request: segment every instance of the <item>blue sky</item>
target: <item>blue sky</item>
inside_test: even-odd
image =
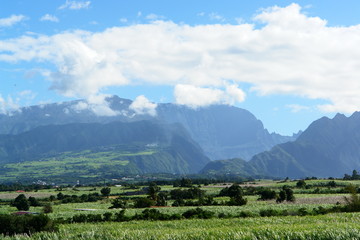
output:
[[[104,106],[96,109],[106,110],[105,96],[112,94],[137,101],[137,106],[153,113],[157,105],[149,103],[171,102],[195,108],[204,107],[214,104],[231,104],[248,110],[261,120],[270,132],[289,134],[305,129],[311,122],[323,116],[331,117],[338,112],[349,114],[360,109],[360,49],[358,45],[360,41],[360,2],[327,0],[311,1],[239,1],[233,0],[215,1],[211,0],[201,1],[91,0],[86,1],[46,0],[29,1],[21,0],[5,0],[1,2],[0,13],[0,113],[8,114],[24,106],[85,98],[91,106]],[[103,115],[116,114],[108,110],[96,112]]]

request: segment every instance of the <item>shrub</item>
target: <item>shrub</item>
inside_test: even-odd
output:
[[[281,212],[274,209],[261,209],[259,213],[261,217],[279,216],[283,215],[282,214]]]
[[[111,221],[112,217],[113,214],[111,212],[107,212],[103,214],[103,220],[106,221]]]
[[[264,189],[258,192],[260,195],[259,201],[260,200],[268,200],[275,199],[277,196],[276,192],[272,190],[268,189]]]
[[[183,213],[182,216],[188,219],[188,218],[192,218],[207,219],[212,218],[214,216],[214,212],[206,210],[204,210],[201,208],[197,208],[195,209],[191,209]]]
[[[49,203],[48,203],[44,205],[43,208],[43,213],[47,214],[48,213],[52,213],[53,211],[52,205]]]
[[[134,207],[137,208],[146,208],[152,206],[156,205],[154,204],[156,203],[152,200],[148,198],[139,198],[135,200]]]
[[[34,197],[30,196],[28,199],[29,205],[32,206],[36,207],[37,206],[41,206],[41,205],[38,200]]]
[[[127,201],[125,200],[119,199],[121,198],[117,198],[113,200],[112,201],[112,205],[108,208],[110,209],[117,208],[121,208],[125,209],[127,206]]]
[[[43,231],[53,231],[57,230],[57,228],[53,221],[49,217],[45,215],[20,215],[22,216],[6,215],[2,214],[0,217],[0,234],[9,235],[21,234],[25,234],[29,235],[36,232]]]
[[[125,210],[121,210],[120,212],[116,213],[115,214],[115,218],[114,220],[118,222],[120,222],[129,221],[130,219],[129,217],[125,216]]]

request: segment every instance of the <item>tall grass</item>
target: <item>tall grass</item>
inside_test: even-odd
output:
[[[175,221],[140,221],[117,223],[81,224],[69,224],[60,226],[60,231],[55,233],[37,233],[29,237],[23,236],[9,237],[3,238],[7,240],[51,240],[55,239],[68,240],[88,239],[101,240],[157,239],[161,240],[176,239],[196,239],[201,240],[230,239],[265,239],[289,239],[320,240],[335,239],[339,240],[352,239],[360,239],[360,213],[344,213],[342,214],[331,214],[324,216],[314,216],[298,217],[294,216],[282,217],[249,218],[243,219],[218,219],[202,220],[198,219]]]

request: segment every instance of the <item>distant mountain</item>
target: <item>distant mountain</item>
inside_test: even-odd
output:
[[[340,177],[354,169],[360,169],[360,112],[355,112],[352,116],[348,117],[338,113],[333,119],[324,117],[314,122],[293,142],[288,142],[274,146],[271,150],[255,155],[248,163],[248,165],[244,165],[243,161],[236,159],[224,161],[219,168],[214,167],[213,163],[209,163],[204,170],[213,172],[220,171],[227,169],[235,171],[242,171],[248,174],[254,173],[247,169],[256,169],[256,174],[278,177],[293,177],[293,178],[314,176],[319,177]],[[233,168],[228,167],[233,165]]]
[[[274,145],[297,139],[295,135],[290,137],[268,132],[264,127],[261,121],[257,119],[249,111],[235,107],[224,105],[220,105],[194,109],[179,105],[173,104],[158,104],[156,111],[157,115],[153,117],[149,115],[138,114],[129,108],[132,101],[114,96],[106,99],[110,108],[118,113],[116,116],[98,116],[92,111],[85,107],[81,107],[84,102],[80,100],[68,102],[42,105],[23,108],[19,111],[8,115],[0,114],[0,134],[18,134],[35,128],[40,126],[53,125],[60,125],[72,123],[108,123],[113,121],[132,122],[144,120],[156,121],[160,124],[178,123],[184,126],[192,139],[199,144],[209,158],[213,160],[239,157],[246,160],[250,160],[253,155],[271,149]]]
[[[15,175],[17,179],[26,177],[31,178],[38,176],[44,178],[58,177],[102,177],[106,176],[115,178],[125,174],[161,173],[173,173],[182,174],[198,172],[209,160],[203,153],[202,149],[191,138],[183,127],[178,124],[167,125],[149,121],[138,121],[129,123],[119,122],[113,122],[105,124],[93,123],[78,123],[62,125],[51,125],[38,127],[26,132],[15,135],[0,135],[0,176],[10,178]]]

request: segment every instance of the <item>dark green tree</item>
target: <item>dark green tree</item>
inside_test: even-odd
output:
[[[180,187],[192,187],[192,183],[191,179],[187,178],[182,178],[180,182]]]
[[[258,192],[258,193],[260,196],[259,200],[267,200],[276,199],[277,195],[275,191],[268,189],[263,189]]]
[[[148,198],[139,198],[135,200],[134,205],[135,208],[145,208],[150,207],[155,205],[155,202],[152,200]]]
[[[38,200],[34,197],[30,196],[28,199],[29,205],[32,206],[37,207],[35,206],[40,206],[41,205]]]
[[[127,201],[125,200],[119,199],[121,198],[117,198],[113,200],[112,201],[112,206],[108,207],[110,208],[108,209],[119,208],[125,209],[127,206]]]
[[[101,194],[105,197],[108,197],[110,195],[111,189],[112,188],[107,187],[105,187],[100,190]]]
[[[156,202],[156,205],[159,206],[167,206],[167,194],[163,192],[160,192],[158,195]]]
[[[301,188],[305,188],[306,187],[306,183],[305,180],[301,179],[303,180],[299,180],[296,184],[296,187]]]
[[[149,198],[153,200],[153,201],[157,201],[158,195],[158,194],[161,189],[155,182],[151,182],[148,189]]]
[[[293,191],[290,187],[285,185],[280,192],[278,197],[276,201],[279,203],[285,201],[285,200],[287,201],[291,201],[291,202],[295,201],[295,197],[293,193]]]
[[[19,210],[28,211],[30,207],[30,205],[25,195],[23,194],[21,194],[17,196],[12,204],[15,207]]]

